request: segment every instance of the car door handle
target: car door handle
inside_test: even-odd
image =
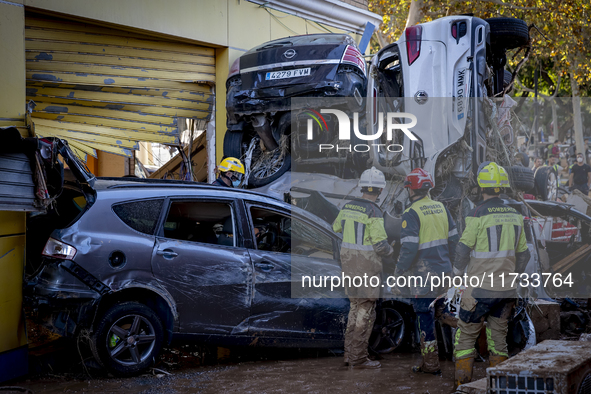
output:
[[[159,255],[160,255],[167,259],[173,259],[173,258],[178,256],[178,253],[177,253],[170,249],[166,249],[162,250],[157,250],[156,254]]]
[[[255,266],[257,268],[264,272],[269,272],[274,269],[274,265],[269,263],[263,262],[261,263],[256,263]]]

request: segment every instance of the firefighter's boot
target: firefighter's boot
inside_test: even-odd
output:
[[[494,355],[490,355],[489,357],[490,367],[494,367],[508,359],[508,357],[504,356]]]
[[[436,340],[432,341],[425,341],[421,337],[421,349],[422,361],[421,365],[412,367],[412,372],[419,372],[437,375],[441,373],[438,351],[437,342]]]
[[[471,358],[467,358],[456,360],[455,365],[455,380],[456,386],[467,383],[471,382],[472,376],[472,372],[474,361],[474,357],[469,357]]]
[[[377,369],[381,367],[381,363],[378,361],[373,361],[367,358],[364,362],[351,365],[351,369]]]

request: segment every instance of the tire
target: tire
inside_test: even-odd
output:
[[[512,73],[509,71],[508,70],[504,70],[504,75],[503,86],[504,90],[511,82],[512,78]],[[510,87],[512,88],[508,90],[507,93],[511,92],[513,87]]]
[[[520,152],[518,152],[515,156],[524,168],[525,167],[529,167],[530,163],[530,160],[528,155],[524,153]]]
[[[449,210],[454,210],[459,205],[461,201],[461,197],[463,193],[463,187],[459,179],[453,175],[451,175],[444,181],[440,181],[439,184],[444,186],[444,188],[439,195],[435,195],[436,200],[443,203]]]
[[[391,353],[396,349],[402,347],[405,343],[409,328],[408,324],[404,317],[404,313],[397,310],[394,306],[389,306],[379,308],[376,312],[376,319],[369,342],[369,350],[374,353],[383,354]]]
[[[486,19],[490,26],[490,30],[491,44],[493,48],[502,49],[506,50],[520,47],[529,43],[529,30],[527,25],[523,20],[514,18],[500,17]]]
[[[527,167],[519,166],[507,166],[505,168],[508,174],[509,178],[510,186],[514,189],[518,191],[525,192],[530,192],[534,189],[535,185],[534,178],[534,174],[532,170]]]
[[[557,197],[557,175],[555,170],[551,167],[547,166],[544,166],[537,169],[535,173],[535,177],[536,193],[539,198],[544,201],[549,201],[547,200],[555,201]]]
[[[224,137],[223,146],[223,152],[224,156],[229,157],[233,157],[241,159],[243,154],[243,149],[242,145],[244,137],[244,131],[233,131],[227,130]]]
[[[258,143],[253,152],[249,178],[248,183],[251,188],[261,187],[273,182],[278,179],[291,168],[291,112],[285,112],[279,119],[275,128],[273,128],[273,137],[280,143],[279,147],[272,151],[263,153]]]
[[[90,344],[94,357],[106,370],[115,375],[125,377],[140,374],[152,365],[159,354],[162,347],[164,334],[162,322],[156,313],[150,308],[138,302],[126,302],[114,306],[106,312],[97,325],[91,338]],[[119,353],[113,355],[114,351]]]
[[[281,162],[276,166],[272,168],[261,168],[257,171],[256,169],[250,173],[248,183],[251,188],[261,187],[273,182],[278,179],[291,168],[291,155],[287,152],[282,159],[277,159]],[[280,148],[278,148],[272,152],[274,156],[280,155]],[[253,156],[254,159],[255,154],[262,154],[257,147]]]

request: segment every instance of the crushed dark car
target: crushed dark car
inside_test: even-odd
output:
[[[250,50],[235,61],[231,68],[226,82],[227,94],[227,130],[224,140],[224,156],[241,158],[247,165],[249,186],[258,187],[271,183],[289,170],[291,165],[290,140],[292,121],[292,97],[332,97],[334,103],[339,103],[339,99],[354,98],[352,111],[363,111],[367,84],[366,63],[355,42],[350,36],[343,34],[312,34],[285,38],[268,42]],[[332,119],[327,115],[327,123]]]

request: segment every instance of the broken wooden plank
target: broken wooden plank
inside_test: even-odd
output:
[[[554,271],[562,273],[569,269],[577,263],[589,253],[591,253],[591,245],[586,244],[574,252],[564,258],[554,265],[552,267]]]

